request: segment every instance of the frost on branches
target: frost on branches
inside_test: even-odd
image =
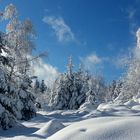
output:
[[[120,101],[121,102],[125,102],[131,100],[133,97],[136,98],[140,97],[140,29],[138,29],[136,33],[137,41],[137,46],[134,50],[132,54],[130,59],[129,59],[125,65],[127,65],[127,70],[124,77],[123,78],[123,85],[120,93],[116,100]]]
[[[73,66],[71,56],[68,63],[67,72],[67,73],[62,74],[58,77],[53,86],[51,93],[51,99],[50,106],[54,109],[78,109],[83,103],[88,102],[91,104],[98,104],[98,103],[103,101],[104,89],[105,89],[103,84],[100,79],[95,79],[86,72],[81,69],[81,67],[78,68],[80,69],[76,72],[73,72],[72,69]]]
[[[28,60],[28,55],[30,55],[32,51],[32,43],[30,39],[32,33],[32,28],[31,24],[29,20],[27,20],[24,22],[20,22],[17,17],[17,11],[14,5],[10,4],[5,8],[2,19],[4,20],[8,20],[9,24],[8,22],[6,33],[0,33],[0,128],[4,129],[8,129],[16,124],[16,119],[19,119],[28,120],[34,116],[36,115],[35,101],[35,97],[34,96],[31,92],[32,86],[31,88],[32,79],[30,75],[30,64]]]

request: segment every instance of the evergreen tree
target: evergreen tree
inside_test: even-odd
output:
[[[40,86],[40,92],[43,93],[47,90],[47,87],[44,81],[45,80],[42,80]]]
[[[79,86],[78,88],[79,84],[78,85],[79,80],[77,76],[77,79],[76,76],[77,74],[72,71],[73,66],[72,62],[72,58],[70,57],[68,61],[67,69],[67,73],[64,73],[59,76],[56,80],[54,84],[51,93],[52,91],[52,95],[50,105],[51,106],[56,109],[74,109],[79,107],[78,102],[76,101],[77,99],[78,94],[79,96]]]
[[[40,87],[40,81],[39,83],[38,79],[36,79],[34,85],[34,91],[36,94],[41,91],[39,91]]]
[[[7,129],[14,126],[16,122],[16,119],[14,115],[13,114],[13,110],[11,109],[14,101],[11,98],[8,94],[8,91],[12,89],[10,88],[12,86],[8,81],[8,77],[7,68],[10,63],[8,57],[5,56],[4,57],[2,51],[3,53],[5,49],[8,50],[6,49],[5,40],[3,38],[3,34],[0,34],[0,51],[1,49],[0,54],[0,128],[5,129]],[[10,85],[10,87],[8,86]]]
[[[35,103],[35,98],[31,92],[32,86],[31,88],[32,78],[29,74],[30,67],[29,62],[27,59],[27,55],[29,55],[31,45],[29,45],[30,39],[30,37],[31,25],[29,21],[26,21],[22,24],[18,22],[17,17],[17,11],[14,5],[10,4],[5,9],[5,10],[2,15],[2,19],[10,20],[7,26],[7,32],[5,33],[0,33],[0,109],[0,128],[5,129],[7,129],[15,125],[16,121],[16,119],[20,119],[27,120],[31,118],[36,115],[36,110],[34,105]]]
[[[117,98],[121,91],[123,83],[121,80],[116,80],[118,81],[114,80],[113,80],[111,84],[109,85],[108,90],[108,99],[109,101],[113,101]]]
[[[91,103],[92,105],[96,105],[96,106],[100,104],[101,103],[106,101],[106,97],[107,89],[104,83],[103,77],[99,76],[95,77],[91,76],[91,77],[88,84],[89,86],[89,91],[87,93],[87,101]]]
[[[73,66],[72,62],[72,58],[70,58],[68,62],[68,64],[67,73],[64,73],[60,75],[54,83],[53,87],[51,91],[51,97],[50,106],[55,109],[78,109],[84,102],[90,98],[90,100],[93,96],[93,98],[91,102],[94,104],[98,104],[104,101],[105,99],[105,95],[104,93],[106,88],[103,82],[103,79],[102,79],[98,77],[98,79],[94,78],[94,79],[87,73],[89,72],[84,72],[84,71],[81,67],[75,72],[72,71],[72,66]]]
[[[123,85],[123,81],[119,80],[116,82],[116,87],[114,91],[114,95],[112,97],[113,100],[116,100],[120,93],[121,93]]]
[[[133,57],[133,58],[129,61],[128,68],[123,79],[123,82],[120,94],[119,95],[116,100],[120,100],[120,102],[124,102],[129,100],[133,98],[135,95],[135,97],[138,96],[140,89],[140,59],[134,56]]]

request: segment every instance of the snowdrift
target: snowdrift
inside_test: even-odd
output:
[[[34,133],[32,134],[35,135],[39,135],[43,137],[47,137],[53,134],[61,129],[65,127],[60,121],[56,120],[52,120],[50,121],[43,126],[45,127],[43,127]]]
[[[140,138],[140,117],[103,117],[99,118],[96,118],[90,119],[83,121],[75,123],[59,131],[53,135],[48,138],[47,140],[139,140]]]
[[[135,100],[133,99],[121,105],[117,104],[107,103],[103,103],[98,106],[97,109],[93,110],[88,105],[88,109],[83,107],[78,110],[57,110],[49,112],[45,111],[41,111],[39,115],[28,122],[22,122],[23,126],[27,126],[25,128],[21,127],[15,128],[13,128],[7,131],[2,131],[6,134],[2,134],[0,135],[0,139],[5,140],[41,140],[45,139],[50,140],[140,140],[140,105],[139,100]],[[20,131],[24,132],[16,135],[15,132],[19,132]]]

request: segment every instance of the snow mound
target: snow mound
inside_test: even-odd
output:
[[[48,138],[48,140],[95,140],[133,140],[139,140],[140,138],[140,118],[138,117],[102,117],[98,118],[90,119],[79,122],[72,124],[69,126],[64,128]]]
[[[84,111],[91,112],[91,110],[94,110],[98,107],[94,105],[93,105],[89,102],[85,102],[85,103],[81,105],[79,109],[80,111]]]
[[[131,108],[136,111],[140,111],[140,105],[136,105]]]
[[[47,137],[53,134],[61,129],[65,127],[60,121],[53,119],[55,120],[51,120],[48,122],[40,129],[34,133],[32,134],[34,135],[38,135],[43,137]]]
[[[126,102],[123,104],[130,107],[137,105],[140,105],[138,102],[139,101],[134,100],[130,100]]]
[[[107,103],[109,104],[104,103],[100,104],[97,108],[97,110],[103,112],[104,111],[108,112],[112,113],[110,112],[121,111],[127,111],[125,112],[129,111],[127,112],[131,111],[131,109],[125,105],[123,105],[111,104]]]

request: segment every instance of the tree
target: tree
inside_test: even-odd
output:
[[[40,92],[43,93],[47,90],[47,87],[44,81],[45,80],[42,80],[40,86]]]
[[[108,100],[111,101],[115,101],[115,100],[119,95],[122,89],[123,84],[122,80],[113,80],[112,82],[108,87],[108,93],[107,97],[108,95]]]
[[[138,29],[136,33],[137,41],[137,46],[138,47],[134,48],[133,53],[131,53],[131,57],[126,61],[127,63],[125,64],[127,69],[126,68],[125,76],[123,78],[123,83],[121,91],[117,99],[117,100],[121,100],[119,101],[123,102],[127,101],[131,99],[135,96],[136,97],[138,97],[140,92],[140,56],[139,58],[140,52],[140,29]]]
[[[18,119],[22,119],[27,120],[34,116],[35,116],[36,112],[34,104],[35,103],[35,99],[33,95],[30,91],[29,88],[31,88],[31,78],[27,75],[24,76],[26,77],[17,77],[22,79],[21,80],[17,82],[18,81],[13,78],[9,78],[9,66],[10,66],[12,62],[10,58],[9,57],[8,50],[5,57],[4,55],[2,61],[1,66],[1,70],[0,71],[3,73],[0,75],[4,75],[3,82],[1,82],[2,90],[4,92],[0,93],[3,95],[0,98],[1,102],[3,106],[4,107],[12,114]],[[7,100],[8,100],[8,102],[4,101]],[[5,97],[5,98],[2,97],[6,96]],[[7,47],[6,44],[5,46]],[[4,62],[5,61],[7,62]]]
[[[38,79],[36,79],[34,85],[34,91],[36,94],[41,91],[39,91],[40,87],[40,81],[39,83]]]
[[[17,15],[17,11],[14,5],[10,4],[5,9],[5,10],[2,15],[2,19],[9,20],[6,33],[0,33],[0,104],[1,108],[0,115],[0,128],[7,129],[15,125],[16,121],[16,119],[20,119],[27,120],[31,118],[36,115],[35,101],[35,97],[34,96],[31,92],[32,86],[31,87],[32,79],[33,78],[29,73],[30,69],[31,69],[30,65],[30,61],[28,61],[28,57],[31,53],[32,49],[31,48],[32,45],[30,36],[31,34],[31,25],[29,21],[30,20],[23,22],[23,23],[18,20]]]
[[[13,104],[13,100],[10,99],[12,98],[8,96],[8,92],[13,91],[11,90],[12,84],[10,85],[11,84],[7,81],[8,79],[7,68],[10,62],[8,58],[9,57],[3,56],[3,52],[6,48],[4,39],[3,38],[3,34],[0,34],[0,51],[1,49],[0,54],[0,128],[5,129],[7,129],[14,126],[16,123],[16,119],[14,115],[12,114],[14,113],[11,105]],[[16,107],[15,109],[13,105],[14,110],[16,110]]]
[[[137,96],[140,90],[140,59],[134,56],[131,60],[130,62],[129,60],[128,68],[123,79],[123,83],[120,94],[119,95],[117,99],[117,100],[121,100],[119,101],[123,102],[127,101],[131,99],[135,96]]]
[[[50,106],[55,109],[78,109],[80,105],[84,102],[85,97],[85,93],[82,91],[84,91],[82,78],[83,76],[81,72],[82,71],[74,72],[72,71],[73,65],[71,56],[68,61],[67,69],[67,73],[64,73],[59,76],[54,83],[51,93],[52,95],[51,99]]]
[[[10,78],[13,77],[18,74],[18,75],[22,76],[23,75],[29,74],[30,66],[29,60],[31,56],[32,51],[34,47],[32,40],[33,36],[34,36],[34,32],[33,28],[32,23],[29,19],[24,20],[26,21],[21,22],[18,17],[18,13],[15,6],[12,4],[11,4],[6,7],[4,12],[3,15],[3,19],[8,20],[8,23],[6,27],[6,33],[5,37],[8,43],[9,48],[10,52],[10,56],[13,58],[13,62],[10,68],[11,68],[10,73]]]
[[[72,66],[73,66],[71,57],[68,61],[68,66],[67,73],[62,73],[57,79],[54,83],[53,87],[51,91],[51,97],[50,106],[54,109],[77,109],[86,101],[92,98],[93,96],[93,100],[91,102],[94,104],[98,104],[104,101],[105,95],[104,93],[106,88],[103,82],[103,79],[100,77],[93,78],[89,73],[83,70],[81,66],[79,67],[78,71],[74,72],[72,70]]]

